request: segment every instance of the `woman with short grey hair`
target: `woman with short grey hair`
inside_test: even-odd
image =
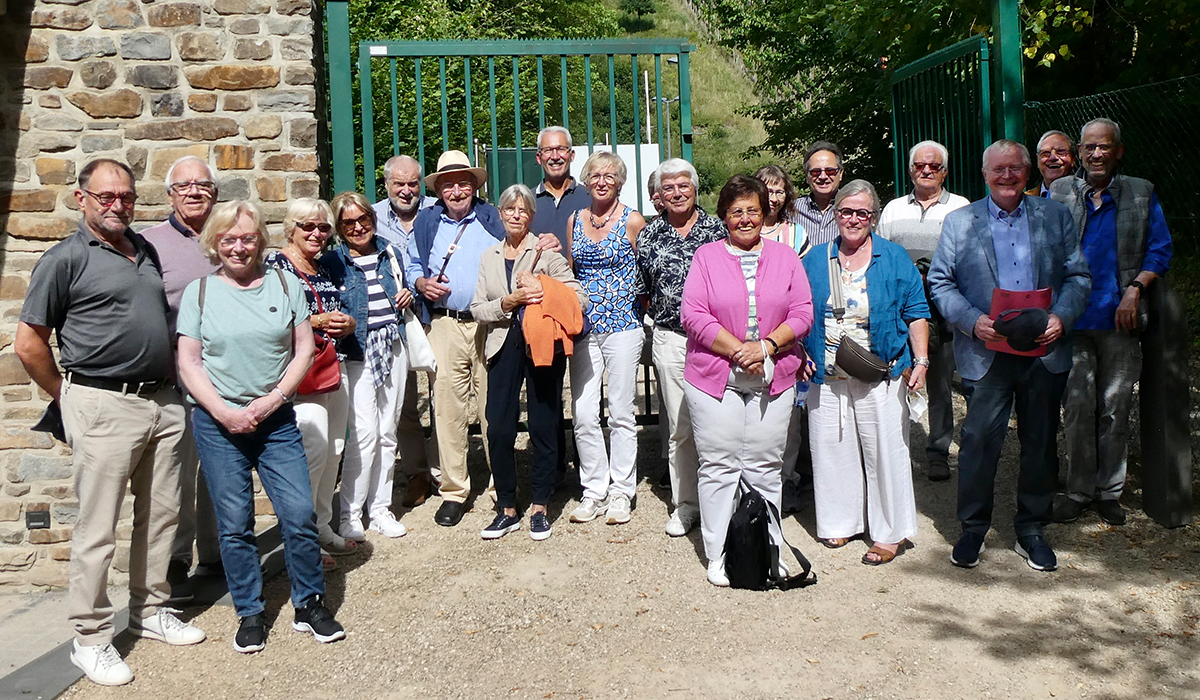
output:
[[[645,223],[640,214],[617,199],[628,175],[623,159],[611,152],[596,151],[584,162],[581,177],[591,196],[591,207],[575,212],[568,221],[570,255],[575,274],[590,303],[586,316],[586,332],[577,338],[570,364],[574,425],[583,497],[570,516],[572,522],[586,522],[607,513],[607,524],[620,524],[630,521],[632,500],[635,494],[637,444],[635,406],[637,374],[644,338],[634,287],[637,279],[636,240]],[[607,371],[607,381],[611,454],[606,451],[600,419],[601,388]]]

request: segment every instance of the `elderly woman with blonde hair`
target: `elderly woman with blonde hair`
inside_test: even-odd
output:
[[[312,327],[317,336],[316,342],[338,341],[353,334],[356,327],[354,318],[342,311],[341,291],[330,279],[328,270],[317,261],[329,247],[334,234],[332,209],[322,200],[301,197],[290,204],[284,218],[285,244],[281,250],[267,255],[265,263],[268,268],[278,268],[299,278],[309,306]],[[296,418],[304,440],[322,550],[329,554],[342,555],[355,551],[357,543],[338,534],[333,527],[333,498],[337,480],[338,465],[344,448],[349,406],[347,382],[344,376],[337,387],[322,393],[299,394],[296,399]],[[327,556],[322,559],[329,570],[337,565]]]
[[[280,523],[297,630],[312,633],[322,643],[344,638],[344,631],[323,604],[325,590],[319,541],[304,449],[292,398],[312,362],[314,343],[307,304],[299,280],[278,270],[264,271],[263,256],[268,241],[261,212],[251,203],[235,201],[216,206],[201,233],[201,249],[220,266],[216,273],[190,283],[183,293],[178,320],[178,374],[194,407],[191,414],[197,448],[214,507],[225,574],[240,626],[233,639],[233,649],[243,653],[257,652],[265,647],[267,631],[259,556],[253,528],[255,510],[251,474],[256,470]]]

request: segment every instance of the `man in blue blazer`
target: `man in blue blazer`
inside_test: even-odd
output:
[[[928,275],[933,301],[954,329],[955,358],[969,404],[960,445],[957,513],[963,530],[950,558],[955,565],[970,568],[978,564],[993,512],[995,475],[1010,415],[1015,400],[1021,449],[1015,526],[1018,551],[1035,570],[1054,571],[1057,558],[1041,532],[1051,517],[1051,503],[1056,486],[1057,456],[1056,438],[1060,403],[1073,356],[1068,337],[1089,299],[1091,280],[1068,209],[1056,202],[1024,195],[1031,168],[1030,154],[1022,143],[1000,139],[984,150],[983,171],[990,195],[948,215]],[[1052,290],[1048,325],[1036,342],[1049,347],[1046,355],[1037,358],[987,350],[985,342],[1002,340],[988,314],[995,288],[1015,291]]]

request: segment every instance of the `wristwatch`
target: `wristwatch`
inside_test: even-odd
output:
[[[928,357],[927,357],[914,357],[914,364],[922,366],[928,369],[930,362]]]
[[[1128,286],[1132,287],[1136,287],[1141,293],[1145,293],[1145,286],[1140,280],[1134,279]]]

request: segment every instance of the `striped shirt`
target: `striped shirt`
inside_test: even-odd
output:
[[[354,263],[364,271],[367,282],[368,296],[368,307],[367,316],[368,330],[374,330],[396,322],[396,318],[390,302],[378,276],[378,253],[369,255],[353,257]]]
[[[832,202],[824,212],[816,208],[810,195],[798,199],[793,206],[794,212],[794,219],[799,223],[806,233],[810,247],[817,247],[833,240],[840,234]]]

